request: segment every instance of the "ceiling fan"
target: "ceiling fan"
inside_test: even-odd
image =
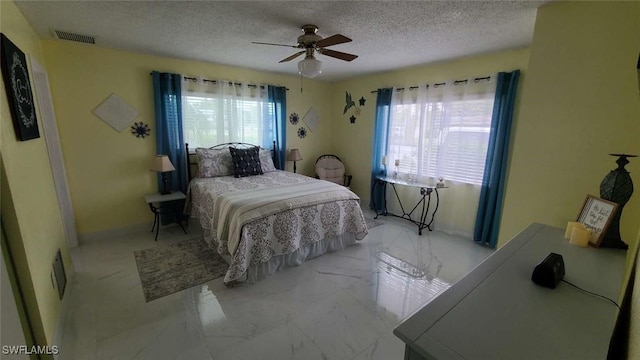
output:
[[[321,67],[321,62],[314,57],[315,51],[323,55],[346,61],[351,61],[359,57],[356,55],[328,49],[326,47],[353,41],[344,35],[338,34],[325,38],[317,35],[318,27],[310,24],[302,26],[301,30],[305,33],[297,38],[297,45],[292,45],[257,42],[251,42],[254,44],[271,45],[297,48],[302,50],[280,61],[281,63],[290,61],[305,53],[305,58],[298,63],[298,69],[300,74],[308,78],[312,78],[318,75],[322,72]]]

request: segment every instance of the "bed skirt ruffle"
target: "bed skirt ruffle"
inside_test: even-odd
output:
[[[295,251],[291,253],[272,256],[268,261],[250,266],[242,277],[224,285],[233,286],[243,282],[252,283],[266,278],[278,271],[284,268],[301,265],[306,261],[328,253],[339,251],[354,244],[359,240],[356,233],[347,232],[339,236],[330,238],[326,238],[299,248]],[[228,263],[230,258],[226,257],[225,259]]]

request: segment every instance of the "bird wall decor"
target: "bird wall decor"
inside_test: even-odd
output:
[[[346,90],[345,101],[345,106],[343,110],[343,115],[346,114],[353,107],[353,114],[349,117],[350,123],[355,124],[356,116],[360,116],[361,107],[365,105],[366,100],[363,96],[358,100],[359,106],[353,99],[351,94]]]
[[[356,106],[354,100],[353,102],[352,97],[350,93],[348,92],[346,92],[346,104],[343,111],[343,116],[351,107],[355,107]]]

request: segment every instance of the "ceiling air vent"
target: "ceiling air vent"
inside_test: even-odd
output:
[[[83,43],[90,44],[95,44],[95,37],[90,35],[86,35],[69,32],[54,29],[53,32],[56,39],[65,40]]]

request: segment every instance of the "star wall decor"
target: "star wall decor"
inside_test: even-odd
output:
[[[149,136],[150,134],[150,129],[148,125],[143,123],[144,122],[135,122],[131,127],[131,133],[138,138],[145,138],[145,136]]]
[[[359,100],[359,104],[360,106],[364,106],[366,101],[367,100],[363,97],[362,96]]]
[[[292,113],[289,118],[290,123],[294,125],[298,124],[299,121],[299,117],[297,113]]]
[[[349,118],[351,124],[354,124],[357,118],[353,115]]]

